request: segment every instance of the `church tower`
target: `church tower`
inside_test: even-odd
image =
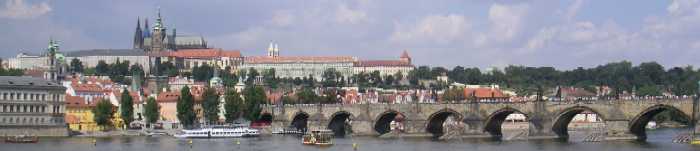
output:
[[[267,50],[267,56],[270,57],[278,57],[279,55],[279,49],[277,44],[272,42],[269,45],[268,49]]]
[[[151,37],[151,50],[149,51],[157,52],[164,51],[165,47],[164,45],[164,41],[166,34],[166,28],[163,24],[162,19],[160,12],[160,8],[158,8],[157,14],[158,14],[156,22],[153,28],[152,36]]]
[[[275,43],[274,46],[274,50],[273,57],[278,57],[279,55],[279,51],[278,44]]]
[[[44,77],[46,80],[53,81],[58,81],[58,62],[56,58],[56,54],[59,48],[58,44],[52,39],[49,41],[49,45],[47,49],[46,61],[45,61],[47,68],[47,69],[44,73]]]
[[[271,41],[270,43],[267,50],[267,55],[268,57],[272,57],[274,56],[273,52],[274,54],[274,45]]]
[[[143,40],[144,42],[143,32],[140,25],[140,18],[137,18],[137,23],[135,32],[134,36],[133,47],[135,49],[142,49],[143,47]],[[147,28],[146,30],[148,30]]]
[[[410,64],[412,60],[411,59],[411,58],[406,50],[404,50],[401,55],[400,58],[401,61],[406,62]]]

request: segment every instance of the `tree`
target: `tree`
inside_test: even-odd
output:
[[[145,105],[144,106],[144,114],[146,123],[150,125],[151,124],[156,123],[160,116],[160,107],[159,105],[153,97],[149,97],[147,100]]]
[[[73,58],[70,63],[70,69],[69,67],[70,72],[76,73],[80,73],[84,71],[84,67],[82,62],[78,59],[77,58]]]
[[[111,120],[114,114],[113,105],[107,100],[102,99],[98,102],[97,102],[96,106],[92,109],[94,121],[95,121],[97,125],[101,126],[103,129],[107,126],[111,124]]]
[[[256,69],[252,68],[251,67],[247,73],[247,77],[246,82],[245,80],[246,85],[252,85],[256,77],[260,75]]]
[[[215,69],[207,64],[202,64],[204,65],[194,67],[192,70],[192,75],[194,80],[197,81],[207,81],[213,77],[214,70]]]
[[[219,119],[219,114],[218,116],[219,110],[219,102],[220,104],[219,96],[215,89],[213,88],[206,88],[202,96],[204,100],[202,104],[204,115],[205,120],[209,123],[214,123],[218,121]]]
[[[377,87],[381,85],[383,82],[382,83],[382,78],[380,72],[378,71],[374,71],[370,73],[369,78],[371,82],[371,84],[373,87]]]
[[[248,86],[244,91],[246,111],[245,110],[246,116],[245,116],[248,120],[255,121],[259,118],[261,110],[261,104],[265,104],[266,100],[267,102],[267,97],[263,88],[259,86]]]
[[[177,102],[177,116],[179,120],[184,126],[188,128],[190,127],[194,124],[196,115],[194,111],[194,99],[190,92],[190,88],[186,86],[181,89],[180,96]]]
[[[225,113],[224,115],[227,123],[231,123],[241,115],[242,107],[243,103],[244,103],[242,98],[241,98],[239,93],[234,90],[230,90],[226,92],[225,97],[225,102],[224,107]]]
[[[309,104],[316,103],[318,100],[319,96],[315,93],[309,88],[305,88],[300,92],[296,94],[298,101],[304,104]]]
[[[338,86],[338,80],[341,75],[340,71],[339,73],[335,68],[327,68],[323,73],[322,75],[323,79],[323,86],[326,87],[334,87]]]
[[[268,86],[269,87],[273,89],[277,88],[279,82],[276,76],[276,72],[274,68],[270,68],[272,69],[268,69],[263,72],[263,79],[264,81]]]
[[[99,60],[98,63],[95,68],[95,73],[98,75],[102,76],[110,74],[110,69],[108,68],[110,68],[108,64],[103,60]]]
[[[125,125],[124,126],[128,128],[129,124],[134,120],[133,109],[133,99],[128,90],[124,88],[121,95],[120,106],[121,117],[124,122]]]
[[[638,89],[637,94],[639,96],[660,96],[662,95],[661,91],[656,87],[658,86],[652,85],[647,85]]]

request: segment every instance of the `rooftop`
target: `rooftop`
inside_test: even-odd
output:
[[[83,50],[71,51],[64,52],[65,56],[68,57],[74,57],[95,56],[146,56],[146,54],[143,50],[139,49],[91,49],[87,50]]]
[[[24,76],[0,76],[0,86],[55,86],[62,87],[60,84],[41,78]]]
[[[245,63],[252,64],[275,63],[348,63],[355,62],[356,58],[349,56],[281,56],[277,57],[263,56],[254,56],[245,58]]]
[[[396,60],[365,60],[361,61],[358,61],[354,63],[354,66],[359,67],[375,67],[384,66],[403,67],[413,67],[413,65],[406,61]]]

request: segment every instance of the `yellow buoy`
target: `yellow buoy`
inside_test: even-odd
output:
[[[238,140],[236,140],[236,144],[239,145],[240,145],[240,141]]]
[[[95,147],[96,145],[96,139],[93,139],[92,142]]]
[[[693,140],[689,143],[692,145],[700,145],[700,140]]]
[[[353,150],[358,150],[358,144],[357,143],[354,143],[352,144]]]

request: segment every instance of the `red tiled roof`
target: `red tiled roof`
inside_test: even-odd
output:
[[[71,108],[90,108],[96,106],[97,101],[93,102],[92,104],[88,104],[86,100],[82,97],[78,96],[66,95],[65,97],[65,101],[66,107]]]
[[[251,57],[247,57],[245,58],[245,62],[250,64],[271,63],[324,63],[345,62],[354,62],[355,60],[356,59],[350,56],[281,56],[277,57],[261,56],[253,56]]]
[[[211,48],[207,49],[182,49],[177,51],[167,52],[163,52],[163,56],[175,57],[182,58],[212,58],[225,57],[238,58],[242,57],[240,51],[236,50],[223,50],[219,48]]]
[[[156,99],[156,102],[177,102],[178,98],[179,98],[180,94],[179,92],[172,91],[170,92],[163,92],[159,93]]]
[[[362,61],[358,61],[354,63],[354,66],[359,67],[378,67],[383,66],[402,67],[413,67],[413,65],[408,62],[399,60],[366,60]]]
[[[469,97],[474,96],[477,98],[503,98],[508,97],[504,95],[503,92],[498,89],[486,88],[465,88],[464,90],[465,96]]]
[[[100,85],[94,84],[81,84],[73,83],[71,85],[76,92],[105,92],[105,91]]]

